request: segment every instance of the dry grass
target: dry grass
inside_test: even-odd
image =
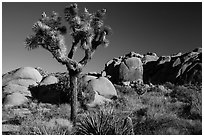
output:
[[[70,104],[63,104],[59,105],[40,103],[30,103],[16,109],[26,108],[30,111],[29,115],[22,116],[18,113],[14,113],[12,110],[3,110],[3,120],[10,120],[10,124],[19,126],[19,131],[12,132],[12,134],[29,135],[46,135],[91,134],[99,135],[104,134],[133,134],[133,132],[126,129],[133,129],[134,134],[145,135],[193,135],[202,134],[202,100],[201,87],[197,87],[190,85],[177,86],[169,83],[163,85],[165,89],[160,88],[156,86],[147,90],[141,95],[138,94],[135,88],[131,88],[119,86],[116,86],[118,94],[118,99],[113,102],[113,104],[108,104],[103,107],[85,110],[79,107],[78,112],[78,127],[74,128],[69,120],[70,118]]]

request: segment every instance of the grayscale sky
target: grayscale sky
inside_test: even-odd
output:
[[[93,58],[84,69],[84,72],[99,72],[104,69],[104,64],[111,59],[123,55],[132,51],[142,54],[149,52],[154,52],[158,55],[169,55],[180,52],[185,53],[193,50],[194,48],[202,46],[202,2],[186,3],[187,2],[178,3],[160,3],[156,2],[152,3],[146,2],[144,3],[134,2],[100,3],[99,2],[93,3],[89,2],[85,3],[77,2],[78,6],[82,12],[85,7],[91,12],[105,8],[107,9],[107,14],[105,23],[113,28],[113,35],[109,37],[110,41],[110,46],[106,48],[100,47],[95,53]],[[20,3],[3,2],[2,7],[2,73],[5,73],[14,69],[25,66],[40,67],[49,72],[62,72],[66,71],[66,67],[58,63],[49,52],[41,48],[29,51],[25,49],[23,43],[26,37],[27,36],[33,33],[31,27],[40,18],[43,11],[49,14],[53,11],[58,12],[61,16],[65,16],[63,12],[64,7],[72,3],[57,2],[53,3],[39,3],[41,2],[33,3],[26,3],[18,2]],[[69,49],[71,45],[71,38],[68,34],[67,37],[66,43]],[[76,56],[76,61],[83,57],[83,53],[79,51]],[[69,26],[64,21],[64,25]]]

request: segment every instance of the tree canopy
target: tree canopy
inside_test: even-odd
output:
[[[78,9],[77,4],[72,4],[69,6],[65,7],[64,12],[65,19],[69,26],[69,30],[71,31],[70,35],[71,35],[73,39],[71,49],[67,55],[67,47],[65,43],[65,35],[67,32],[67,27],[62,25],[62,18],[54,10],[49,18],[44,11],[42,14],[42,17],[33,25],[32,29],[34,34],[27,37],[25,41],[26,48],[30,50],[40,47],[40,46],[47,50],[51,52],[54,57],[59,62],[64,65],[66,65],[69,70],[80,71],[90,60],[97,47],[101,45],[105,46],[105,47],[109,45],[109,40],[105,37],[110,34],[111,30],[110,26],[104,26],[104,18],[106,13],[106,9],[99,10],[93,13],[89,13],[88,9],[85,8],[83,12],[80,14]],[[84,58],[81,59],[81,61],[77,62],[74,60],[72,58],[78,47],[80,45],[79,47],[84,50],[85,54]]]

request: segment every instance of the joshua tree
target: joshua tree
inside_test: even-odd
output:
[[[101,45],[108,46],[109,42],[105,37],[110,34],[111,28],[104,25],[104,17],[106,13],[106,9],[99,10],[94,13],[89,13],[87,9],[85,8],[83,13],[79,14],[77,4],[72,4],[64,9],[65,18],[68,23],[70,27],[71,35],[73,39],[71,49],[67,55],[67,49],[65,44],[64,37],[67,31],[66,27],[62,25],[62,19],[57,13],[53,11],[50,17],[47,16],[45,12],[43,12],[42,17],[33,25],[32,29],[35,33],[32,35],[27,37],[25,41],[26,48],[30,50],[40,47],[40,46],[49,51],[59,63],[66,66],[69,73],[70,79],[70,89],[72,90],[71,103],[71,119],[74,125],[76,121],[77,107],[77,79],[83,68],[91,59],[93,55],[97,48]],[[78,62],[73,59],[73,56],[77,49],[80,44],[80,48],[84,50],[85,56]]]

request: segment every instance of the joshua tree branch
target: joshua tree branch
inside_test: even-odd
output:
[[[84,67],[92,58],[93,54],[94,54],[95,50],[92,50],[89,49],[85,50],[85,55],[83,59],[79,62],[80,65]]]
[[[53,57],[60,63],[63,65],[66,65],[67,66],[69,70],[76,70],[78,67],[78,63],[76,61],[65,56],[62,56],[61,52],[58,48],[58,50],[54,50],[48,49],[47,50],[52,53]]]
[[[79,42],[79,40],[75,41],[73,41],[72,46],[68,55],[68,58],[72,59],[74,54],[75,53],[77,49],[77,45]]]

